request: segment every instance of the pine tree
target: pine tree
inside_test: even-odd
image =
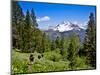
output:
[[[90,65],[90,66],[95,68],[96,66],[96,27],[93,13],[90,13],[88,25],[88,27],[86,31],[85,42],[84,41],[84,46],[83,50],[85,51],[85,57],[86,55],[88,65]]]
[[[62,38],[60,42],[60,54],[63,55],[64,53],[64,38]]]
[[[70,62],[69,66],[73,71],[73,68],[75,64],[74,57],[73,48],[73,44],[71,43],[70,42],[68,50],[68,54],[67,58]]]
[[[21,31],[22,27],[21,24],[23,23],[24,19],[24,15],[22,11],[22,9],[17,1],[13,1],[12,4],[12,39],[13,43],[12,43],[14,48],[16,48],[20,49],[21,45],[20,40],[22,40],[21,37],[21,33],[22,35]]]
[[[27,9],[25,21],[28,27],[29,27],[31,23],[30,14],[29,10]]]
[[[61,49],[60,54],[62,54],[60,55],[67,56],[67,52],[69,44],[69,41],[67,37],[63,37],[60,42],[60,51]]]
[[[35,27],[39,26],[38,25],[36,19],[35,12],[34,14],[34,10],[32,7],[31,14],[32,25]]]
[[[29,10],[27,10],[25,19],[26,27],[25,25],[25,30],[24,31],[26,35],[25,38],[26,39],[25,42],[26,40],[25,45],[25,50],[33,50],[31,49],[32,41],[32,34],[31,21]]]
[[[35,37],[35,50],[40,53],[44,52],[42,51],[43,47],[42,42],[42,32],[38,29],[36,29],[34,33]]]
[[[36,39],[39,35],[37,36],[36,37],[36,33],[40,32],[40,35],[41,35],[42,34],[40,30],[37,28],[38,26],[36,19],[35,13],[33,7],[31,10],[31,16],[30,14],[31,21],[31,25],[32,31],[31,29],[32,33],[32,38],[33,42],[32,40],[32,46],[31,46],[33,50],[33,53],[36,48],[37,50],[36,46],[36,42],[37,40]],[[43,36],[41,36],[41,37],[42,37]]]
[[[43,52],[46,51],[47,47],[47,40],[46,35],[47,34],[43,33],[42,40],[42,50]]]
[[[74,33],[72,34],[71,34],[69,47],[67,51],[68,53],[67,59],[70,61],[69,67],[73,70],[75,65],[75,59],[79,50],[80,45],[80,41],[79,36]]]
[[[55,41],[55,44],[56,48],[60,48],[60,39],[58,35]]]
[[[43,52],[49,51],[51,48],[50,49],[51,45],[50,47],[51,43],[50,44],[51,41],[50,40],[45,33],[43,33],[42,40],[42,46],[43,50],[42,48]]]
[[[22,11],[22,9],[18,2],[19,1],[13,1],[12,4],[12,22],[15,22],[17,24],[24,19],[24,15]]]
[[[51,40],[51,51],[55,50],[56,48],[55,40]]]

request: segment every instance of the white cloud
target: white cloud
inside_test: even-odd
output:
[[[43,22],[51,20],[50,19],[50,17],[49,16],[45,16],[43,17],[37,18],[37,22]]]

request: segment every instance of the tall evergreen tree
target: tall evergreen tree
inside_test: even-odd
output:
[[[25,20],[26,24],[25,28],[25,32],[26,36],[25,35],[26,41],[25,39],[26,43],[25,42],[26,45],[25,46],[26,50],[30,50],[31,48],[32,38],[32,34],[31,21],[29,10],[27,10]]]
[[[25,21],[28,26],[29,27],[31,23],[30,13],[28,9],[27,9]]]
[[[88,24],[88,29],[87,27],[85,39],[84,46],[83,50],[85,51],[85,57],[86,55],[88,65],[90,65],[90,66],[95,68],[96,66],[96,27],[94,18],[94,14],[92,13],[90,13]]]
[[[51,46],[50,40],[44,32],[42,35],[42,43],[43,47],[42,45],[43,51],[44,52],[49,51],[51,49],[50,46],[51,48],[50,44]]]
[[[60,48],[60,42],[61,38],[60,40],[59,36],[57,36],[55,42],[55,44],[56,48]]]
[[[19,1],[13,1],[12,4],[12,22],[15,22],[17,24],[24,19],[24,15],[22,11],[22,9],[18,2]]]
[[[35,50],[40,53],[44,52],[42,51],[43,47],[42,42],[42,32],[38,29],[36,29],[34,33],[35,37]]]
[[[60,42],[60,54],[63,55],[64,53],[64,38],[62,38]]]
[[[66,56],[67,56],[67,50],[69,45],[69,41],[67,37],[63,37],[60,42],[60,48],[61,52],[60,50],[61,55]]]
[[[69,47],[67,53],[68,51],[68,55],[67,58],[70,62],[69,67],[73,70],[75,65],[75,61],[76,63],[75,59],[79,50],[80,45],[80,41],[79,37],[75,34],[73,33],[70,38],[70,42]]]
[[[12,43],[14,48],[16,48],[20,49],[20,47],[21,43],[19,42],[21,39],[21,32],[20,34],[22,27],[20,24],[24,21],[24,15],[22,11],[22,9],[17,1],[13,1],[12,4],[12,39],[13,43]]]
[[[56,48],[55,40],[52,40],[51,43],[51,51],[55,50]]]
[[[32,7],[31,14],[32,25],[35,27],[39,26],[38,25],[36,19],[35,12],[34,14],[34,10]]]

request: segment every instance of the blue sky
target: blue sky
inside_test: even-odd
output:
[[[58,24],[64,22],[62,21],[67,21],[65,22],[69,21],[75,23],[77,23],[82,26],[85,26],[88,20],[88,18],[90,14],[90,12],[93,12],[95,15],[95,11],[96,7],[94,6],[85,6],[79,5],[63,4],[52,4],[48,3],[34,2],[24,2],[22,1],[18,3],[21,5],[21,6],[23,10],[23,12],[25,15],[28,8],[31,12],[32,7],[33,9],[34,7],[34,10],[38,23],[40,29],[48,29],[48,26],[56,26]]]

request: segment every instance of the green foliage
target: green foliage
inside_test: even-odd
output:
[[[21,54],[17,52],[16,53],[14,49],[12,52],[12,60],[13,58],[12,63],[12,74],[21,73],[27,73],[28,69],[27,62],[28,64],[27,58],[28,60],[28,54],[23,53],[25,54]]]
[[[52,40],[51,43],[51,51],[55,50],[56,48],[55,40]]]
[[[69,68],[70,67],[73,71],[73,66],[75,66],[75,61],[76,63],[75,59],[79,50],[80,45],[80,41],[78,35],[77,35],[73,33],[70,38],[71,38],[70,41],[69,47],[67,53],[68,51],[68,55],[67,58],[70,62]]]
[[[22,34],[18,31],[21,31],[21,27],[22,29],[21,24],[24,23],[24,15],[22,11],[22,9],[18,3],[19,2],[15,1],[12,3],[12,8],[13,6],[12,11],[12,38],[13,44],[12,44],[14,48],[16,48],[20,49],[20,45],[19,41],[21,40],[20,36],[22,36],[19,34]]]
[[[69,40],[66,36],[65,38],[62,38],[60,42],[60,47],[61,51],[60,49],[60,54],[64,57],[66,57],[68,53],[67,52],[69,46],[70,40],[70,38]]]
[[[56,48],[60,48],[60,39],[57,35],[56,41],[55,39],[55,44]]]
[[[43,37],[46,38],[43,36],[41,35],[43,35],[42,31],[41,31],[36,27],[38,26],[36,20],[35,14],[33,9],[32,7],[31,14],[30,13],[28,9],[27,8],[26,16],[23,15],[22,9],[18,2],[17,1],[13,1],[12,6],[13,6],[12,11],[13,15],[12,13],[12,29],[13,35],[12,33],[13,48],[15,48],[19,49],[23,52],[34,52],[36,50],[39,52],[44,52],[42,51],[42,47],[45,47],[43,46],[42,45],[42,39]],[[47,44],[46,46],[48,47]]]
[[[88,25],[88,27],[86,31],[86,35],[84,44],[84,48],[83,49],[85,53],[85,57],[86,55],[88,65],[92,65],[90,66],[96,68],[96,27],[93,13],[90,13]]]
[[[77,56],[75,59],[76,63],[75,61],[75,65],[74,69],[77,69],[75,70],[80,69],[90,69],[92,68],[88,65],[87,65],[86,61],[86,57],[81,57]]]
[[[56,62],[61,60],[62,57],[60,53],[59,55],[59,53],[56,49],[56,51],[52,51],[46,52],[44,53],[44,57],[49,60]]]
[[[41,60],[44,62],[40,62],[42,61],[35,63],[33,66],[33,70],[32,68],[33,72],[45,72],[56,71],[60,71],[69,70],[68,66],[68,62],[61,61],[57,62],[55,62],[48,60]]]
[[[31,12],[32,24],[34,27],[37,27],[38,25],[36,21],[36,18],[33,7],[31,10]]]
[[[42,42],[41,40],[42,44],[42,52],[46,52],[50,50],[52,49],[50,48],[51,46],[50,47],[51,43],[49,42],[51,42],[48,38],[44,32],[42,35]]]
[[[14,62],[12,64],[12,74],[17,73],[27,73],[28,69],[27,62],[16,59],[14,59]]]
[[[65,60],[67,61],[64,61],[62,60],[62,56],[60,55],[58,50],[49,52],[44,52],[43,56],[44,55],[41,59],[38,59],[38,56],[42,54],[35,52],[34,51],[33,55],[35,59],[33,65],[30,67],[32,67],[30,71],[28,64],[29,64],[29,57],[30,53],[25,53],[15,52],[20,50],[13,50],[12,53],[12,60],[13,58],[12,65],[12,74],[14,74],[18,73],[16,74],[21,73],[28,73],[43,72],[58,71],[74,70],[85,69],[91,69],[91,68],[90,66],[86,64],[86,59],[85,57],[81,57],[77,56],[75,59],[75,66],[74,64],[73,69],[69,67],[71,61]],[[54,54],[55,58],[51,56],[53,56]],[[56,61],[53,61],[54,60]]]

